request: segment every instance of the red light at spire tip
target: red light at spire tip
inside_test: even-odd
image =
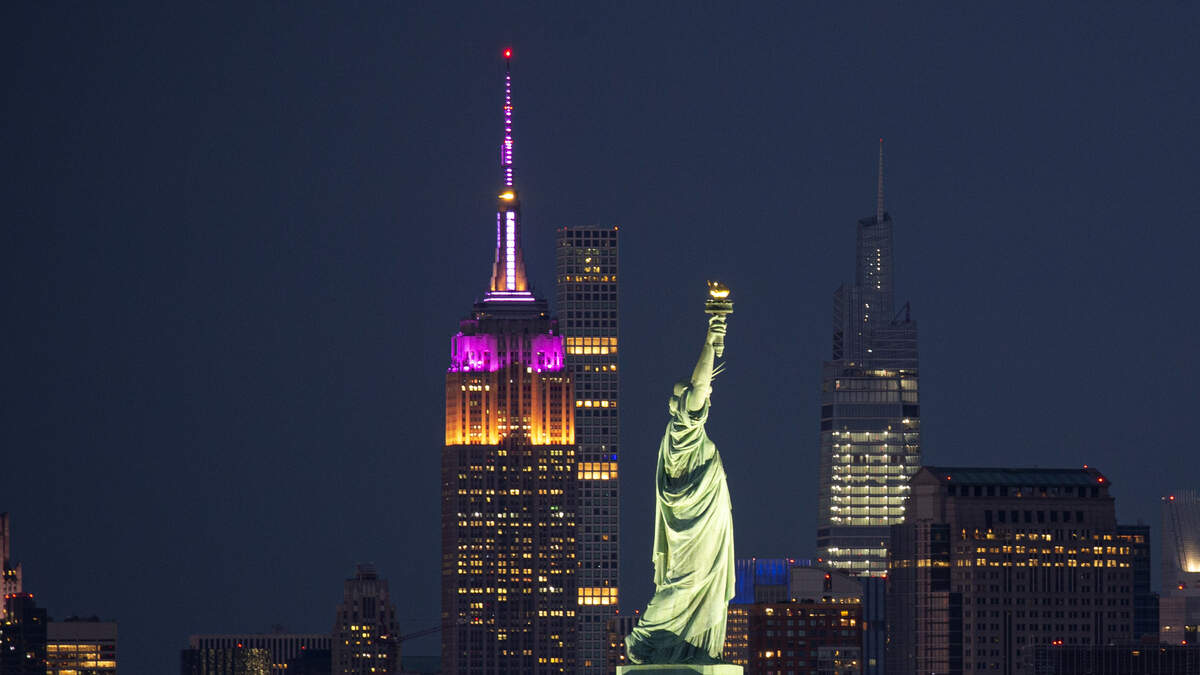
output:
[[[511,48],[506,48],[503,53],[504,58],[508,59],[512,57],[512,52]]]

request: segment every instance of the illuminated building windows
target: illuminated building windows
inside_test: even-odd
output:
[[[618,595],[617,588],[611,587],[587,587],[578,589],[578,605],[612,605],[616,604]]]
[[[616,400],[577,400],[575,402],[576,407],[597,408],[616,408]]]
[[[46,668],[44,672],[48,675],[103,675],[116,673],[117,627],[116,622],[84,621],[69,620],[65,622],[51,622],[47,623]]]
[[[617,480],[617,462],[581,462],[578,467],[578,480]]]
[[[568,355],[608,355],[617,353],[617,337],[567,337],[566,342]]]
[[[310,663],[309,658],[322,654],[327,669],[331,658],[332,634],[300,634],[269,633],[257,634],[192,635],[188,640],[192,650],[226,650],[230,649],[265,650],[268,654],[272,673],[289,672],[302,661]],[[355,624],[347,629],[358,633],[357,643],[370,636],[369,626]],[[347,646],[354,635],[348,632],[338,637]],[[78,675],[88,675],[81,671]]]

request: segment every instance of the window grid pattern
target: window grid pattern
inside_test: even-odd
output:
[[[610,641],[606,625],[619,607],[619,460],[618,281],[619,277],[618,228],[610,226],[562,227],[557,231],[556,262],[556,306],[566,344],[566,367],[575,385],[575,439],[579,463],[577,469],[579,497],[578,519],[579,592],[576,673],[605,673]]]

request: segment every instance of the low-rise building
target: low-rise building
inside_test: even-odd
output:
[[[280,630],[270,633],[222,634],[207,634],[193,635],[189,637],[189,646],[193,649],[222,649],[249,648],[266,650],[270,654],[271,674],[282,675],[292,672],[288,666],[289,661],[300,656],[307,650],[322,650],[329,652],[331,648],[332,638],[330,634],[301,634],[287,633]]]
[[[231,648],[214,648],[186,649],[181,651],[181,675],[271,675],[271,656],[269,650],[260,648],[233,647]]]
[[[639,614],[635,612],[634,614],[615,614],[606,621],[606,642],[607,648],[605,672],[611,675],[616,672],[618,666],[629,664],[626,653],[625,638],[630,635],[638,620]]]
[[[95,617],[84,619],[72,617],[60,622],[52,621],[47,624],[46,675],[114,675],[117,671],[118,626],[116,622],[102,621]]]
[[[809,672],[825,675],[858,675],[861,671],[861,606],[855,598],[842,601],[808,602],[757,603],[746,605],[730,605],[731,622],[727,628],[727,649],[733,650],[735,645],[746,645],[740,653],[727,651],[726,660],[732,662],[742,660],[746,675],[766,675],[770,673]]]

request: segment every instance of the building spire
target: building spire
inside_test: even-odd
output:
[[[513,187],[513,179],[512,155],[513,149],[512,126],[512,113],[511,76],[510,67],[512,52],[511,48],[506,48],[503,53],[506,67],[505,78],[504,130],[504,139],[501,154],[501,164],[504,176],[504,183],[506,187]]]
[[[520,222],[520,204],[517,191],[514,186],[512,160],[513,147],[512,126],[511,63],[512,49],[507,47],[503,52],[505,67],[504,139],[501,149],[501,166],[503,174],[504,187],[498,196],[496,250],[487,300],[492,301],[513,301],[528,302],[534,299],[529,289],[521,247]]]
[[[884,166],[883,139],[879,138],[879,145],[878,174],[877,194],[876,217],[876,224],[882,224],[884,217]]]

